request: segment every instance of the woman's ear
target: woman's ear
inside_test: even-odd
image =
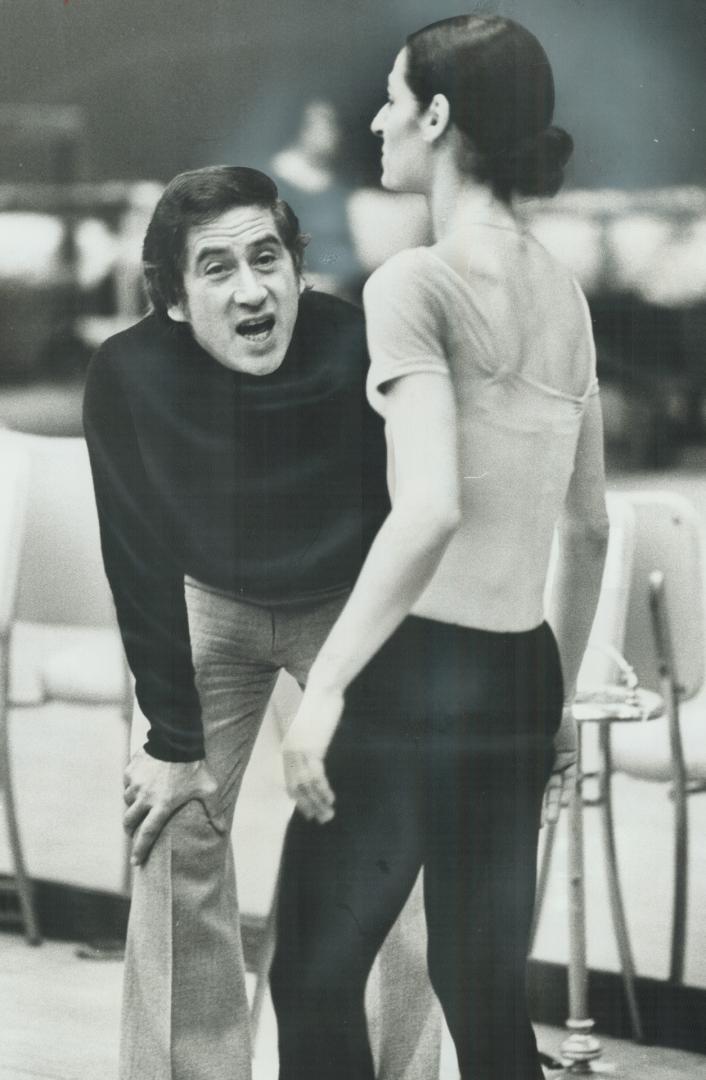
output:
[[[427,142],[433,143],[448,129],[450,122],[450,106],[447,97],[442,94],[435,94],[427,108],[422,119],[422,135]]]

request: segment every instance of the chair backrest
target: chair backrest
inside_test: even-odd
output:
[[[592,689],[616,682],[618,675],[617,665],[611,650],[622,653],[631,580],[635,539],[635,515],[631,502],[618,493],[609,492],[606,499],[610,523],[609,541],[598,604],[589,641],[578,678],[578,688]],[[545,598],[545,607],[549,608],[551,591],[554,586],[558,553],[556,540],[551,555]]]
[[[30,469],[30,459],[25,449],[13,444],[4,448],[0,460],[0,634],[7,633],[13,618],[16,606],[17,589],[26,517]]]
[[[632,575],[634,571],[634,557],[636,537],[636,516],[631,503],[619,493],[609,492],[606,500],[610,523],[609,541],[598,604],[587,648],[578,678],[578,688],[591,689],[618,681],[619,673],[614,651],[623,655]]]
[[[0,462],[10,461],[18,452],[26,455],[29,462],[28,494],[14,616],[18,621],[73,626],[114,626],[116,622],[112,598],[103,569],[96,512],[86,445],[82,438],[45,437],[4,430],[0,434]]]
[[[635,511],[636,523],[635,555],[626,626],[624,653],[636,672],[641,685],[652,690],[660,690],[659,674],[649,609],[649,574],[656,569],[663,573],[666,608],[671,635],[677,680],[682,698],[687,699],[695,695],[704,682],[704,588],[701,525],[693,504],[681,495],[663,491],[625,493]]]

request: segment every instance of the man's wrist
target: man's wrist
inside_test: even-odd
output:
[[[149,736],[143,747],[146,753],[154,759],[167,763],[183,764],[188,763],[196,763],[205,760],[205,750],[203,744],[196,746],[192,749],[184,749],[176,748],[154,739]]]

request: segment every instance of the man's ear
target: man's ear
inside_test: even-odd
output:
[[[167,314],[172,321],[184,323],[189,321],[185,303],[181,301],[172,305],[167,308]]]
[[[429,143],[433,143],[448,129],[450,122],[450,106],[447,97],[442,94],[435,94],[422,117],[422,137]]]

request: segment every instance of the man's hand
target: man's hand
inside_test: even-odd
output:
[[[545,791],[542,813],[542,825],[555,824],[558,820],[562,805],[566,804],[571,796],[577,778],[578,730],[571,705],[566,705],[563,710],[561,723],[554,738],[554,746],[556,757],[553,769]]]
[[[306,689],[294,719],[288,729],[282,744],[285,779],[288,792],[296,801],[298,808],[305,817],[323,824],[333,819],[335,797],[326,777],[324,765],[324,758],[339,722],[343,707],[343,696],[341,692],[317,688],[310,682]]]
[[[217,783],[209,771],[204,761],[181,763],[163,761],[153,758],[143,748],[133,756],[124,772],[124,798],[127,808],[123,820],[125,830],[133,836],[131,863],[137,867],[144,864],[152,847],[169,818],[183,805],[192,799],[205,800],[217,791]]]

